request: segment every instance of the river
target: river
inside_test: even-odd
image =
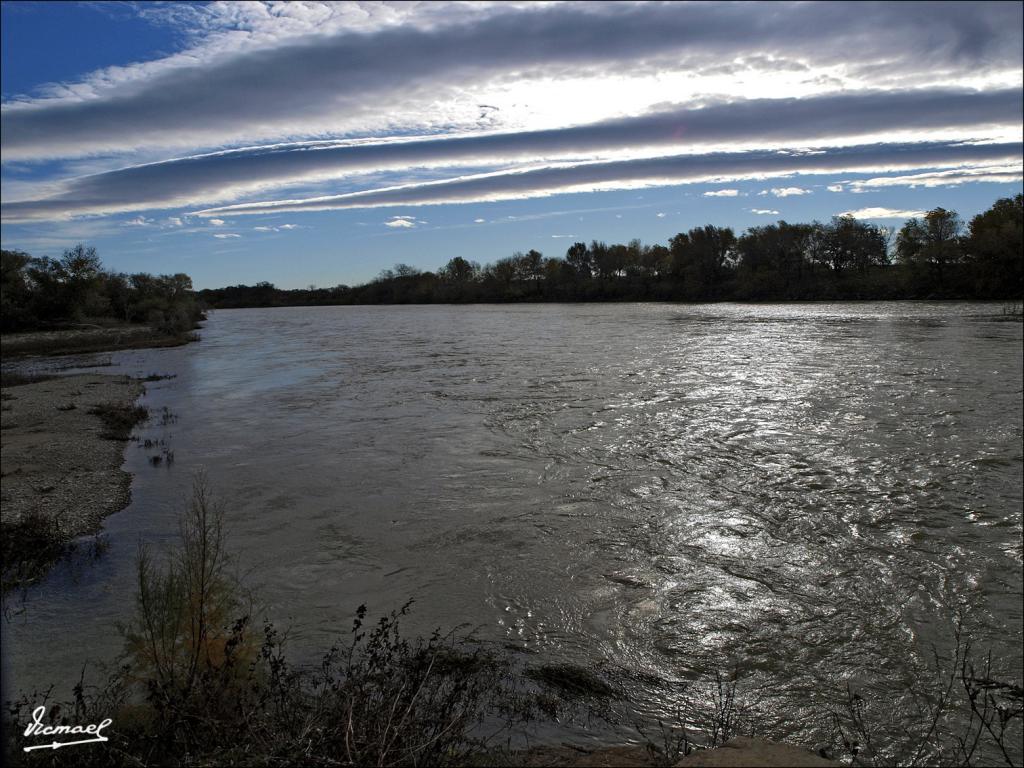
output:
[[[948,653],[956,612],[965,610],[974,646],[992,650],[1011,676],[1020,679],[1022,628],[1022,324],[998,321],[998,305],[959,303],[669,304],[616,304],[285,308],[212,312],[196,345],[113,354],[104,372],[174,375],[149,384],[143,401],[156,416],[138,434],[174,451],[174,463],[151,466],[156,450],[128,444],[125,467],[134,474],[131,505],[106,521],[107,553],[94,563],[58,569],[6,623],[4,655],[15,688],[76,678],[85,659],[111,658],[120,644],[113,626],[131,612],[137,542],[171,543],[193,472],[204,469],[214,494],[226,504],[231,547],[270,617],[290,630],[298,653],[312,653],[345,632],[360,602],[379,613],[416,599],[407,627],[413,633],[466,623],[527,659],[603,665],[644,717],[668,714],[680,680],[706,681],[715,670],[742,669],[740,692],[778,738],[821,739],[823,706],[844,696],[847,682],[899,707],[909,705],[902,684],[928,674],[933,645]],[[616,741],[625,736],[596,729],[595,738]]]

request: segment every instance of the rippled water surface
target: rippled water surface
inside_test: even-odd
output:
[[[197,345],[115,354],[113,372],[177,374],[150,386],[144,402],[156,413],[166,406],[177,419],[148,425],[140,436],[166,440],[176,459],[172,467],[150,467],[147,450],[129,445],[126,467],[135,474],[132,505],[108,520],[109,553],[94,565],[55,574],[7,625],[5,655],[16,684],[77,675],[83,658],[109,656],[118,645],[110,627],[131,608],[132,564],[137,540],[170,541],[192,471],[202,466],[228,508],[232,542],[273,618],[292,627],[297,647],[320,648],[346,628],[358,603],[382,611],[416,598],[410,629],[465,623],[537,659],[608,664],[643,712],[659,713],[671,705],[671,683],[742,664],[746,696],[784,731],[815,735],[817,705],[842,693],[846,682],[886,691],[924,671],[933,644],[947,648],[956,609],[968,609],[975,644],[990,647],[1019,677],[1022,628],[1022,325],[998,320],[991,304],[685,305],[666,304],[307,308],[213,312]]]

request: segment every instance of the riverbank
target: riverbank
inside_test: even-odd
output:
[[[718,748],[698,749],[674,761],[669,757],[655,753],[642,746],[622,746],[591,750],[569,745],[554,747],[537,747],[522,755],[520,764],[533,767],[600,768],[638,768],[671,765],[681,768],[738,768],[742,767],[761,768],[826,768],[844,764],[824,758],[806,749],[792,745],[744,737],[734,737]]]
[[[145,388],[140,381],[124,376],[94,375],[73,375],[0,388],[0,432],[2,436],[2,509],[0,523],[3,534],[3,591],[39,579],[75,538],[98,532],[105,517],[126,507],[130,497],[130,474],[121,469],[124,459],[124,445],[134,425],[146,417],[146,410],[134,404]]]
[[[197,340],[197,335],[192,331],[168,333],[150,325],[126,324],[109,325],[4,334],[0,339],[4,358],[18,358],[36,355],[60,355],[115,351],[127,349],[153,348],[179,346]]]

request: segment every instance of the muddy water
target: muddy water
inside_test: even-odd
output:
[[[119,645],[111,626],[131,610],[133,556],[139,540],[169,542],[192,472],[202,467],[227,507],[233,547],[273,619],[291,626],[296,648],[312,652],[343,632],[360,602],[382,612],[415,597],[411,631],[467,623],[529,660],[602,664],[644,715],[666,714],[681,680],[705,680],[717,669],[742,668],[741,693],[778,735],[813,740],[822,736],[821,707],[843,695],[847,681],[901,707],[903,683],[926,675],[933,645],[948,652],[956,612],[965,611],[975,645],[988,648],[1019,678],[1022,631],[1022,325],[997,320],[998,306],[977,304],[668,305],[664,304],[310,308],[213,312],[197,345],[115,354],[109,371],[176,376],[150,384],[145,402],[157,416],[138,434],[158,445],[127,448],[127,468],[135,474],[132,505],[107,521],[108,553],[94,564],[57,571],[6,626],[4,653],[14,687],[77,676],[84,658],[109,656]],[[148,462],[165,448],[174,452],[174,464]],[[597,729],[599,738],[618,741],[624,734]]]

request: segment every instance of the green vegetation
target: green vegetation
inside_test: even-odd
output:
[[[5,728],[7,759],[55,765],[193,765],[256,764],[355,765],[457,765],[501,742],[515,725],[529,722],[534,712],[532,695],[518,689],[507,661],[466,637],[437,632],[425,639],[406,640],[398,626],[409,605],[367,626],[365,605],[358,609],[349,637],[329,650],[316,668],[296,667],[286,659],[283,638],[270,624],[257,631],[251,627],[252,603],[234,575],[225,544],[222,511],[199,480],[181,526],[180,547],[162,568],[144,547],[138,561],[135,617],[121,629],[126,644],[121,666],[99,690],[78,685],[72,701],[47,707],[46,724],[98,723],[111,717],[110,743],[102,748],[22,753],[21,747],[32,742],[19,728]],[[24,724],[35,707],[49,703],[45,694],[24,697],[8,705],[9,721]]]
[[[101,418],[105,428],[101,436],[107,439],[124,441],[128,440],[134,426],[148,418],[148,411],[145,407],[133,405],[122,405],[114,403],[103,403],[92,408],[88,412]]]
[[[562,258],[547,258],[534,249],[482,266],[458,255],[434,273],[399,264],[364,286],[281,290],[268,283],[200,291],[199,296],[208,306],[221,308],[307,305],[540,301],[672,300],[701,301],[737,300],[750,301],[872,299],[987,299],[1020,300],[1024,295],[1024,197],[997,200],[989,210],[974,217],[966,228],[956,213],[939,207],[907,223],[897,232],[848,217],[837,217],[827,223],[791,224],[784,221],[749,229],[738,237],[731,228],[707,225],[678,234],[665,245],[585,243],[573,243]]]
[[[71,534],[61,523],[59,519],[34,509],[21,518],[3,526],[3,534],[0,538],[0,593],[3,597],[3,613],[5,618],[18,611],[16,595],[20,594],[22,600],[26,599],[28,588],[43,578],[57,562],[75,559],[81,562],[97,559],[107,550],[107,542],[101,533],[86,540],[73,540]]]
[[[38,511],[33,511],[16,521],[3,526],[3,535],[0,539],[0,554],[2,565],[2,574],[0,578],[0,589],[4,595],[17,588],[33,583],[46,573],[53,564],[65,555],[69,537],[61,528],[58,520]]]
[[[65,251],[61,258],[33,257],[20,251],[0,250],[0,314],[3,333],[87,326],[100,329],[115,323],[148,325],[155,333],[166,337],[182,335],[193,328],[202,315],[192,290],[191,278],[184,274],[154,276],[143,273],[129,275],[105,271],[94,248],[79,245]],[[5,354],[10,351],[5,341]]]

